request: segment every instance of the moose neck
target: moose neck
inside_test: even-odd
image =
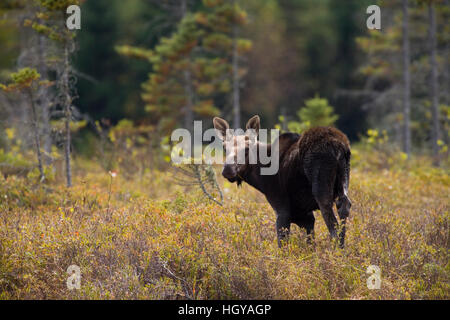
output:
[[[268,166],[271,164],[265,165],[261,164],[258,156],[258,160],[256,164],[248,164],[247,168],[242,176],[243,181],[244,181],[266,195],[269,191],[273,189],[277,182],[277,178],[278,174],[272,175],[265,175],[261,174],[261,169],[266,166]],[[260,142],[258,142],[259,146],[257,147],[266,147],[268,151],[268,155],[270,156],[271,150],[271,144],[263,144]]]

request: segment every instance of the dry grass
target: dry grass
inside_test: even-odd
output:
[[[449,208],[450,180],[447,171],[426,166],[395,169],[368,169],[357,164],[352,171],[350,193],[353,202],[345,250],[337,249],[330,244],[327,231],[320,212],[316,212],[316,246],[306,245],[304,231],[293,226],[293,234],[288,245],[281,250],[277,248],[274,225],[275,215],[263,196],[245,184],[242,189],[221,180],[226,196],[224,208],[206,200],[198,190],[185,190],[173,185],[167,173],[152,171],[133,179],[125,179],[120,173],[113,179],[94,163],[78,162],[76,186],[69,190],[56,183],[42,186],[33,185],[25,178],[10,177],[0,182],[0,299],[11,299],[257,299],[450,299],[449,228]],[[66,286],[67,268],[73,263],[81,268],[81,289],[69,291]],[[368,290],[366,268],[373,264],[381,268],[382,285],[380,290]]]

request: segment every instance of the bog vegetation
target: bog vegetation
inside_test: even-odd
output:
[[[206,197],[200,188],[177,186],[168,164],[157,170],[142,166],[139,152],[129,154],[126,161],[115,161],[111,172],[101,162],[79,158],[74,161],[74,187],[64,187],[64,179],[55,168],[47,168],[47,181],[40,184],[38,168],[19,174],[5,174],[0,180],[0,299],[13,299],[275,299],[446,299],[450,298],[449,229],[449,208],[450,180],[447,167],[435,168],[426,156],[409,160],[399,151],[390,150],[383,134],[371,129],[370,135],[360,144],[353,148],[350,194],[353,204],[349,221],[345,250],[336,248],[330,243],[324,220],[317,216],[315,245],[307,245],[304,231],[294,227],[288,246],[278,249],[274,225],[275,215],[263,196],[246,184],[239,190],[222,178],[217,178],[224,194],[224,206],[220,205]],[[371,264],[381,268],[381,290],[368,290],[366,269]],[[68,290],[66,283],[70,264],[81,268],[81,290]],[[13,145],[9,152],[1,151],[0,157],[26,165],[28,157],[17,155]],[[124,148],[115,160],[127,155]],[[14,131],[7,134],[14,142]]]

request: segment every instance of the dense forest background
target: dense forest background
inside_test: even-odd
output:
[[[256,113],[261,114],[265,126],[273,127],[282,111],[293,117],[305,100],[317,94],[327,98],[341,116],[337,123],[354,139],[367,129],[366,113],[361,106],[363,101],[350,101],[345,97],[339,97],[339,90],[360,88],[364,83],[364,79],[357,71],[364,57],[363,52],[358,50],[354,37],[367,34],[365,10],[370,1],[347,1],[346,5],[339,6],[340,1],[243,1],[241,5],[248,15],[247,24],[241,28],[241,35],[253,42],[252,50],[245,56],[246,75],[242,82],[242,115],[245,119]],[[113,48],[121,43],[150,49],[155,47],[163,36],[169,36],[176,30],[177,10],[165,10],[153,1],[134,1],[125,2],[117,1],[87,1],[83,7],[83,30],[79,35],[80,49],[75,58],[75,65],[78,70],[99,81],[100,89],[93,92],[91,80],[79,77],[80,109],[98,119],[102,117],[117,121],[124,117],[141,121],[146,115],[140,95],[140,87],[151,70],[151,64],[122,59]],[[218,104],[224,117],[231,119],[230,101],[225,99]],[[195,4],[191,4],[194,11]]]
[[[345,132],[352,141],[359,141],[371,128],[386,132],[390,143],[407,153],[433,154],[436,163],[448,155],[449,121],[448,1],[375,1],[381,7],[381,30],[369,30],[365,24],[369,16],[365,9],[374,1],[348,0],[344,2],[336,0],[259,0],[237,1],[201,0],[159,1],[146,0],[114,1],[44,1],[9,0],[1,4],[0,38],[2,45],[0,60],[0,82],[7,83],[11,73],[25,67],[36,68],[40,78],[52,82],[48,87],[39,86],[39,93],[33,97],[36,103],[36,121],[47,155],[51,153],[52,144],[62,148],[68,137],[59,121],[69,110],[73,134],[68,150],[91,156],[97,148],[95,142],[121,121],[127,119],[136,127],[143,126],[150,129],[158,139],[164,139],[176,126],[191,129],[193,120],[205,120],[204,128],[211,126],[211,116],[219,115],[232,122],[235,127],[243,126],[243,121],[256,113],[262,117],[262,126],[301,131],[304,126],[288,125],[299,121],[299,110],[310,104],[319,118],[332,116],[334,120],[310,124],[333,124]],[[1,130],[30,123],[27,98],[2,91],[0,95]],[[50,32],[63,26],[67,15],[64,10],[71,2],[81,5],[81,30],[69,32],[71,40],[55,41]],[[33,134],[23,132],[23,140],[33,144]],[[63,98],[66,87],[69,99]],[[64,64],[64,53],[67,48],[68,53]],[[67,70],[66,85],[63,76]]]

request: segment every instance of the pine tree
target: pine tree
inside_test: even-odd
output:
[[[26,96],[27,101],[29,105],[31,117],[31,124],[33,132],[36,156],[37,156],[38,166],[40,178],[40,182],[44,181],[45,177],[41,147],[40,126],[35,100],[35,91],[42,86],[47,86],[51,83],[47,80],[39,81],[41,76],[36,69],[28,68],[22,68],[17,72],[10,75],[11,79],[11,83],[7,85],[0,84],[0,89],[1,89],[7,92],[18,92]]]
[[[301,133],[310,128],[320,126],[333,126],[337,120],[338,116],[334,114],[334,108],[328,104],[328,100],[324,98],[320,98],[317,94],[314,98],[309,99],[305,101],[305,105],[298,110],[297,115],[299,121],[291,121],[287,122],[287,126],[288,130],[292,132]],[[282,125],[277,125],[276,128],[281,129],[283,125],[286,126],[286,120],[282,115],[280,118]]]
[[[75,49],[75,43],[74,41],[75,33],[67,29],[65,25],[65,16],[67,8],[71,5],[80,5],[83,0],[37,0],[38,10],[33,19],[25,21],[26,25],[31,27],[39,33],[45,35],[56,43],[62,52],[60,57],[57,84],[59,97],[65,124],[65,146],[66,182],[68,187],[72,186],[72,181],[71,160],[70,156],[71,150],[71,132],[70,125],[73,115],[73,97],[72,92],[74,89],[72,85],[73,72],[70,59]]]
[[[218,98],[230,92],[233,80],[235,92],[239,89],[238,83],[244,73],[243,68],[232,69],[233,60],[237,64],[239,56],[251,49],[250,41],[235,37],[233,41],[233,26],[245,24],[246,14],[235,4],[220,0],[203,0],[203,9],[196,12],[186,12],[177,27],[176,31],[169,37],[162,38],[159,44],[152,50],[127,46],[117,47],[120,54],[147,59],[152,65],[152,71],[147,82],[143,84],[143,92],[142,97],[146,105],[146,109],[151,115],[153,120],[158,123],[161,131],[165,133],[170,132],[181,120],[180,114],[184,116],[185,127],[190,128],[194,117],[208,117],[219,114],[219,109],[215,102]]]
[[[299,110],[297,114],[300,120],[305,123],[308,122],[312,127],[319,126],[332,126],[338,120],[338,116],[334,114],[334,108],[328,104],[328,99],[318,97],[317,94],[315,98],[309,99],[305,101],[305,106]]]

